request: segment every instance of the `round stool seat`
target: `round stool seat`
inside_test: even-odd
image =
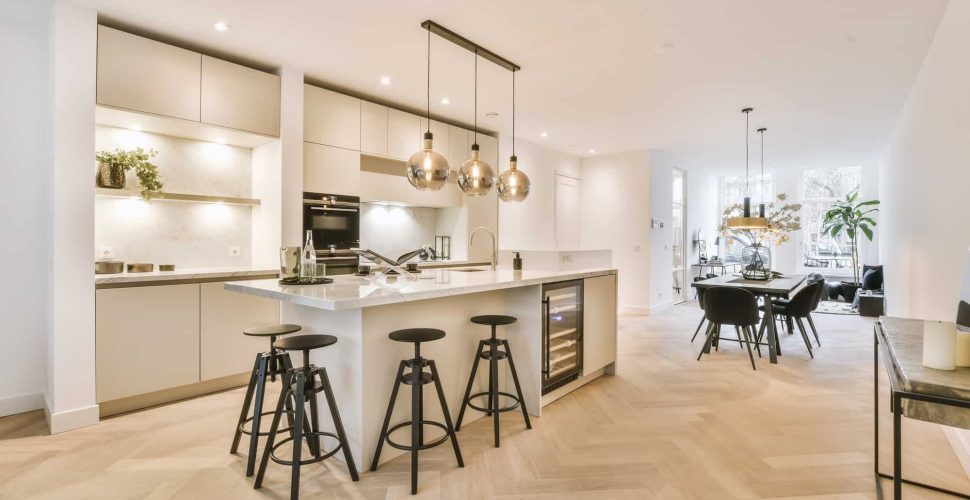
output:
[[[412,328],[393,331],[389,335],[389,339],[400,342],[427,342],[442,339],[447,335],[443,330],[430,328]]]
[[[330,335],[314,334],[304,335],[289,337],[279,340],[273,344],[275,348],[288,351],[291,350],[307,350],[320,348],[332,345],[338,341],[337,337]]]
[[[268,325],[247,328],[242,332],[248,336],[259,336],[259,337],[284,335],[301,331],[302,327],[300,325],[290,324],[276,324],[272,325]]]
[[[517,318],[512,316],[500,315],[480,315],[471,317],[471,322],[474,323],[484,325],[492,325],[499,326],[512,324],[517,322]]]

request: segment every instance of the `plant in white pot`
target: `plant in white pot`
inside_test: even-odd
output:
[[[860,233],[871,242],[873,237],[873,229],[877,224],[876,220],[871,215],[878,211],[879,200],[857,201],[860,193],[856,190],[831,206],[824,215],[822,233],[828,234],[834,239],[844,233],[849,239],[851,243],[851,252],[853,279],[851,283],[843,282],[844,296],[850,301],[855,295],[855,291],[861,286],[858,241]]]
[[[126,173],[130,170],[134,170],[139,182],[141,195],[146,201],[159,194],[163,186],[163,181],[156,166],[148,160],[157,155],[157,151],[151,149],[147,151],[140,147],[133,150],[123,150],[119,148],[114,151],[100,151],[96,153],[96,158],[99,164],[96,180],[99,187],[118,189],[123,189],[126,184]]]

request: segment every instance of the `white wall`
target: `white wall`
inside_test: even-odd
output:
[[[4,235],[5,244],[0,247],[3,262],[11,263],[5,273],[4,287],[0,291],[0,317],[5,322],[0,337],[0,416],[42,408],[46,366],[46,335],[50,325],[49,310],[51,226],[51,108],[49,85],[52,2],[32,0],[13,0],[0,3],[0,53],[7,69],[0,83],[0,168],[4,174],[0,183],[0,205],[4,215],[0,220],[0,234]],[[15,78],[7,71],[17,68]]]
[[[673,255],[672,251],[673,239],[672,223],[673,207],[673,170],[675,163],[670,156],[658,151],[650,151],[650,194],[649,198],[650,210],[650,218],[658,220],[663,227],[650,228],[649,219],[646,223],[650,233],[650,272],[649,301],[651,314],[673,305],[672,275],[673,269]]]
[[[646,150],[626,153],[591,157],[582,159],[581,209],[581,241],[584,249],[610,249],[613,253],[613,264],[618,270],[618,298],[620,310],[646,314],[651,306],[650,295],[650,238],[649,221],[651,213],[650,199],[651,193],[650,155]]]
[[[882,203],[880,254],[885,265],[888,315],[954,321],[963,275],[962,268],[970,242],[970,171],[968,165],[970,150],[970,69],[966,59],[966,49],[970,44],[970,2],[950,2],[902,113],[897,130],[880,171],[880,196]]]
[[[714,242],[718,236],[717,229],[719,223],[718,196],[718,182],[716,172],[699,167],[691,167],[687,166],[687,235],[688,243],[687,266],[699,262],[700,248],[693,242],[696,237],[698,230],[703,230],[708,250],[708,257],[714,255],[715,247]],[[697,273],[697,269],[691,269],[688,275],[689,283]],[[688,297],[693,298],[694,294],[689,292]]]
[[[518,159],[518,168],[529,176],[531,183],[531,189],[527,198],[521,202],[499,202],[499,248],[511,250],[546,250],[557,249],[555,235],[555,177],[557,173],[576,178],[580,177],[580,158],[566,154],[529,142],[516,140],[516,155]],[[511,153],[511,146],[507,138],[500,138],[499,163],[495,167],[498,174],[508,168],[508,159]],[[580,181],[580,192],[585,188]]]
[[[94,131],[97,37],[97,16],[94,10],[61,0],[55,4],[52,62],[53,74],[53,91],[53,202],[51,278],[51,311],[52,319],[48,348],[48,374],[45,412],[51,432],[55,433],[97,423],[99,417],[95,394],[95,332],[93,272],[94,248],[94,183],[92,179],[95,149]]]

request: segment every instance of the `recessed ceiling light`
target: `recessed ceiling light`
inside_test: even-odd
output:
[[[548,133],[544,131],[539,133],[540,137],[545,138],[549,137],[548,136]]]
[[[391,81],[389,77],[385,76],[380,78],[380,83],[383,85],[387,86],[391,84]]]
[[[451,101],[450,100],[448,97],[443,97],[440,102],[444,105],[449,105]]]
[[[213,29],[220,32],[225,32],[229,30],[230,29],[230,25],[223,21],[217,21],[217,22],[213,24]]]
[[[486,113],[486,117],[494,118],[499,116],[499,114],[500,113],[492,111],[494,112],[488,112]]]
[[[596,154],[596,150],[594,149],[590,149],[589,152],[591,154]]]
[[[665,42],[656,46],[655,47],[654,49],[656,53],[663,53],[668,51],[675,47],[674,43],[669,42]]]

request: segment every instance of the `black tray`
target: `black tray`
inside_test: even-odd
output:
[[[298,279],[290,280],[286,279],[282,279],[277,282],[281,285],[315,285],[333,283],[333,279],[325,277],[323,278],[317,278],[311,281],[302,281]]]

